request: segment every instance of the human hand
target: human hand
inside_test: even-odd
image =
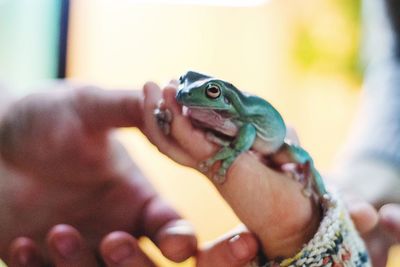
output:
[[[370,232],[365,234],[364,236],[374,267],[385,267],[387,263],[388,258],[388,254],[390,247],[396,244],[400,244],[400,204],[390,203],[382,206],[379,210],[379,222],[378,226]]]
[[[373,267],[385,267],[387,263],[389,252],[391,246],[399,243],[400,238],[400,221],[399,217],[400,211],[398,202],[399,179],[397,168],[388,163],[377,158],[366,159],[354,156],[351,146],[349,146],[336,167],[332,175],[341,190],[346,197],[349,203],[356,203],[361,201],[367,201],[379,211],[377,218],[377,227],[362,236],[367,246]]]
[[[310,240],[317,230],[321,217],[320,207],[313,201],[302,194],[302,186],[286,174],[274,171],[266,166],[253,153],[249,152],[240,155],[228,170],[226,182],[222,184],[214,184],[219,191],[245,225],[260,239],[263,250],[270,259],[281,257],[290,257],[300,250],[304,244]],[[153,144],[157,146],[159,150],[181,164],[198,169],[199,163],[212,155],[218,150],[217,146],[207,140],[204,131],[194,128],[188,118],[182,114],[182,107],[175,102],[176,84],[172,83],[161,92],[159,87],[152,83],[145,84],[144,125],[143,130]],[[158,127],[156,121],[153,117],[152,112],[161,98],[163,98],[165,107],[171,111],[173,115],[169,136],[165,136]]]
[[[159,196],[122,147],[112,136],[111,128],[127,126],[142,127],[142,94],[138,91],[104,91],[97,88],[82,87],[66,83],[53,84],[51,92],[31,95],[13,104],[2,117],[0,124],[0,154],[4,163],[0,162],[0,226],[0,257],[8,263],[9,259],[7,252],[10,244],[17,236],[27,236],[38,244],[41,255],[46,255],[44,238],[50,227],[61,223],[73,225],[81,234],[90,249],[95,250],[104,235],[116,230],[125,231],[137,237],[144,235],[150,238],[167,258],[180,262],[195,253],[196,241],[191,226],[182,220],[178,214]]]
[[[243,266],[256,256],[258,249],[257,242],[253,235],[244,229],[238,229],[233,232],[229,233],[214,241],[207,244],[196,252],[196,267],[236,267]],[[96,259],[96,255],[93,250],[88,249],[88,245],[80,233],[72,227],[67,225],[57,225],[50,230],[47,235],[46,243],[53,264],[57,267],[71,266],[78,267],[90,267],[101,266]],[[100,244],[99,253],[101,258],[108,267],[128,267],[137,266],[143,267],[157,266],[149,257],[140,250],[136,238],[125,232],[118,231],[110,233],[104,237]],[[43,259],[38,251],[37,244],[31,239],[21,237],[13,240],[10,251],[9,267],[21,267],[26,266],[43,267]],[[65,239],[71,240],[67,244],[69,249],[67,254],[59,250],[59,241]],[[65,243],[60,245],[65,246]]]

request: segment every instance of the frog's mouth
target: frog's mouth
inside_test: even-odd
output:
[[[209,129],[223,134],[229,136],[235,136],[238,131],[238,127],[233,121],[231,115],[226,112],[219,110],[218,111],[211,109],[200,108],[194,107],[188,107],[184,106],[183,113],[188,116],[191,120],[193,124],[201,128]]]

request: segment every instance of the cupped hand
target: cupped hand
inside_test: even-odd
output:
[[[45,237],[48,230],[53,226],[61,223],[71,225],[79,230],[89,249],[94,251],[104,235],[116,230],[125,231],[137,237],[144,235],[150,237],[167,258],[177,261],[181,261],[192,255],[196,248],[196,241],[191,226],[180,217],[157,193],[128,155],[127,151],[113,138],[111,130],[116,127],[132,126],[143,127],[143,100],[141,91],[105,91],[97,88],[73,85],[69,83],[57,83],[50,86],[53,91],[31,95],[12,104],[0,118],[0,196],[0,257],[8,262],[10,256],[6,254],[12,241],[21,235],[37,243],[37,248],[42,255],[46,254]],[[68,254],[68,245],[61,246]]]

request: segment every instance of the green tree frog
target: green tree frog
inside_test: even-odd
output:
[[[299,146],[285,141],[286,127],[281,115],[270,103],[259,97],[243,93],[230,83],[198,72],[190,71],[179,78],[179,86],[176,98],[177,102],[187,108],[187,114],[194,124],[206,130],[208,139],[222,146],[220,150],[213,156],[200,164],[200,171],[208,172],[217,161],[221,161],[220,167],[213,176],[213,180],[217,183],[223,183],[228,169],[235,160],[241,153],[252,150],[273,159],[276,154],[281,158],[285,158],[285,164],[290,162],[292,166],[291,171],[299,180],[305,184],[304,192],[308,195],[314,194],[318,197],[327,198],[328,195],[323,182],[321,176],[314,166],[313,160],[307,152]],[[159,110],[154,113],[159,121],[159,126],[165,126],[165,118],[170,116]]]

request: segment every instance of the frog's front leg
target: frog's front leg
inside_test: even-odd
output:
[[[209,168],[213,166],[216,161],[222,160],[221,166],[217,172],[213,176],[213,180],[217,183],[222,184],[225,180],[225,176],[227,171],[236,158],[243,152],[249,150],[252,146],[256,137],[256,129],[252,124],[248,123],[242,126],[239,130],[237,136],[234,141],[227,146],[222,147],[215,155],[199,165],[202,171],[208,171]]]

